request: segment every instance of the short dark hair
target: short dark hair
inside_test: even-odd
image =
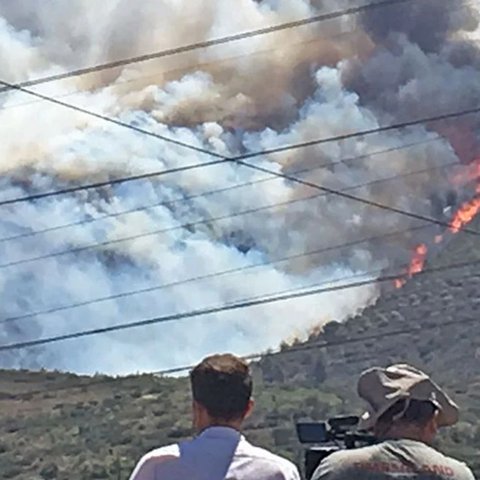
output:
[[[406,404],[407,400],[401,400],[397,402],[384,413],[380,417],[377,422],[376,429],[380,431],[384,431],[394,424],[405,423],[423,427],[427,425],[429,421],[433,418],[438,408],[435,404],[430,401],[413,400],[408,400],[408,405]],[[396,419],[397,415],[403,413],[400,418]]]
[[[221,355],[214,355],[206,358],[191,371],[190,377],[193,399],[205,408],[210,416],[216,419],[231,420],[243,417],[247,409],[252,393],[253,384],[249,366],[245,361],[231,354],[223,354]]]

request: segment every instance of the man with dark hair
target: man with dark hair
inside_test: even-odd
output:
[[[233,355],[227,354],[211,356],[205,359],[191,371],[190,378],[192,394],[193,425],[197,435],[194,439],[154,450],[142,458],[129,480],[299,480],[298,470],[292,463],[265,450],[253,446],[247,442],[240,432],[244,420],[253,409],[252,390],[252,378],[248,364]]]
[[[445,392],[441,389],[424,373],[408,365],[394,365],[385,369],[375,368],[368,370],[361,375],[358,384],[358,395],[368,403],[368,410],[361,418],[359,429],[373,432],[378,441],[375,445],[337,452],[327,457],[319,466],[313,476],[313,480],[365,480],[369,479],[384,480],[395,479],[424,480],[474,480],[473,474],[465,464],[445,456],[430,446],[436,436],[438,428],[455,424],[458,420],[458,408]]]

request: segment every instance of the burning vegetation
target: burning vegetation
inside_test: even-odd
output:
[[[466,167],[466,171],[454,177],[452,184],[458,184],[461,179],[466,179],[470,184],[477,183],[474,197],[470,200],[463,202],[453,215],[449,222],[449,226],[447,230],[450,234],[458,234],[473,221],[480,212],[480,184],[478,180],[480,176],[480,162],[476,161],[471,165]],[[393,282],[396,288],[400,288],[404,286],[407,281],[415,275],[423,271],[426,263],[429,249],[426,243],[420,243],[413,250],[409,265],[403,274]],[[439,234],[434,236],[433,243],[439,246],[444,240],[446,234]]]

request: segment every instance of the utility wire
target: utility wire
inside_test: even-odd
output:
[[[424,324],[414,327],[403,328],[375,334],[358,336],[342,340],[319,342],[311,342],[298,346],[294,346],[290,347],[270,353],[256,353],[240,357],[243,359],[249,361],[257,360],[306,351],[317,350],[331,348],[369,341],[376,340],[421,332],[427,329],[434,328],[444,328],[449,326],[464,325],[478,322],[478,318],[469,318],[461,320],[453,320]],[[195,367],[195,365],[189,365],[191,366],[177,367],[169,369],[165,369],[149,373],[152,375],[166,375],[185,372]]]
[[[158,202],[148,205],[144,205],[130,209],[69,223],[23,233],[6,237],[0,238],[0,243],[18,240],[65,229],[98,222],[112,218],[116,218],[161,207],[170,207],[178,203],[188,202],[196,199],[229,192],[243,188],[273,181],[281,179],[275,176],[270,176],[260,179],[241,183],[226,187],[188,196],[184,196],[171,200]],[[335,161],[321,164],[314,167],[297,170],[290,174],[296,175],[317,171],[323,168],[329,168],[339,164],[346,164],[360,160],[364,160],[379,155],[404,150],[416,146],[444,140],[441,136],[428,139],[416,142],[412,142],[388,149],[378,150],[370,153],[352,157],[348,157]],[[457,162],[453,162],[436,167],[432,167],[432,169],[439,169],[450,166],[461,165]]]
[[[309,17],[268,27],[243,32],[236,34],[159,51],[152,53],[78,69],[72,71],[56,74],[11,85],[6,85],[0,89],[0,93],[15,89],[22,87],[29,87],[41,84],[89,74],[104,70],[111,69],[176,55],[188,52],[212,47],[246,39],[265,35],[309,25],[348,16],[360,14],[370,10],[383,8],[412,2],[413,0],[384,0],[365,4],[361,6],[345,9]]]
[[[423,221],[450,229],[454,225],[450,222],[446,222],[424,215],[408,211],[365,198],[357,196],[331,188],[316,184],[316,183],[300,179],[291,175],[276,172],[270,169],[241,160],[235,160],[236,164],[255,170],[271,174],[290,181],[296,183],[333,195],[362,204],[401,215],[410,218]],[[476,236],[480,236],[480,232],[463,226],[461,232],[471,234]]]
[[[234,61],[242,58],[268,54],[266,53],[277,50],[276,48],[267,48],[269,49],[258,50],[252,53],[227,57],[214,61],[207,61],[193,65],[180,66],[166,70],[162,70],[154,74],[144,75],[126,80],[122,79],[109,86],[115,88],[119,88],[125,85],[139,83],[151,78],[158,78],[159,73],[166,74],[164,73],[180,72],[184,71],[193,66],[199,69],[225,63]],[[309,44],[322,39],[332,40],[334,38],[338,38],[357,33],[361,29],[355,28],[349,31],[330,35],[323,35],[317,38],[310,38],[301,42],[293,42],[293,46]],[[37,79],[18,83],[15,85],[26,87],[32,86],[53,81],[55,79],[50,76]],[[16,103],[12,105],[4,106],[0,106],[0,112],[8,109],[26,106],[30,106],[41,102],[41,100],[34,100],[26,102]],[[69,97],[85,93],[85,89],[77,89],[54,97],[56,99]],[[64,78],[75,77],[77,70],[60,74]],[[457,11],[472,6],[472,3],[468,3],[451,10]],[[10,90],[9,88],[5,87],[0,88],[0,94]],[[62,80],[62,78],[57,78],[56,80]],[[97,68],[95,67],[86,67],[89,68]]]
[[[10,351],[57,343],[63,341],[105,334],[120,331],[177,321],[230,311],[234,311],[261,305],[278,303],[299,298],[307,297],[324,293],[328,293],[366,286],[379,283],[390,282],[398,279],[399,274],[381,276],[375,279],[363,280],[355,282],[327,287],[322,287],[305,290],[305,287],[292,293],[284,293],[277,295],[271,294],[261,297],[219,306],[209,307],[137,321],[125,323],[54,336],[8,344],[0,345],[0,351]],[[480,264],[480,260],[476,259],[423,270],[416,276],[423,276]],[[367,274],[361,274],[364,278]]]
[[[105,302],[109,301],[122,299],[141,294],[157,292],[169,288],[180,286],[199,281],[245,272],[259,268],[278,265],[292,260],[312,257],[326,253],[352,247],[371,242],[387,238],[408,234],[425,229],[431,225],[427,224],[407,229],[391,232],[384,234],[349,242],[339,245],[333,245],[318,249],[277,258],[241,267],[211,273],[181,280],[165,284],[156,285],[149,287],[116,294],[104,297],[100,297],[41,311],[32,312],[17,316],[5,318],[0,320],[0,324],[4,324],[16,322],[41,316],[71,310],[77,308]]]
[[[125,85],[135,84],[144,82],[149,79],[158,79],[159,74],[176,73],[184,72],[193,67],[198,70],[226,63],[230,63],[248,57],[262,56],[278,50],[277,47],[259,50],[246,54],[224,57],[217,60],[206,61],[199,63],[184,65],[173,68],[163,69],[153,74],[143,75],[125,80],[121,79],[109,85],[105,88],[121,88]],[[326,39],[330,40],[352,35],[358,32],[358,27],[347,32],[343,32],[311,38],[301,41],[294,41],[288,46],[302,46]],[[42,103],[42,100],[31,100],[24,102],[20,102],[9,105],[4,105],[0,106],[0,111],[3,111]],[[53,98],[57,99],[70,97],[98,90],[94,89],[90,90],[86,89],[76,89],[57,95]],[[21,86],[28,86],[23,83],[15,84]],[[0,95],[5,87],[0,88]],[[460,9],[465,8],[462,5]]]
[[[179,173],[200,168],[208,167],[226,163],[227,160],[223,159],[199,164],[197,163],[189,165],[147,173],[114,179],[105,181],[65,188],[63,189],[35,194],[0,201],[0,206],[6,206],[14,204],[28,202],[77,192],[122,184],[140,180],[143,180],[160,177],[166,175]]]
[[[126,80],[122,79],[108,86],[114,88],[120,88],[128,84],[134,84],[144,82],[148,79],[158,78],[159,73],[163,74],[177,72],[183,72],[192,67],[199,69],[230,62],[247,57],[260,56],[276,50],[278,48],[269,48],[267,49],[257,50],[253,53],[224,57],[218,60],[207,61],[200,63],[184,65],[165,70],[163,69],[155,74],[143,75]],[[342,32],[335,34],[323,35],[316,38],[310,38],[300,42],[292,42],[294,46],[310,44],[320,40],[326,39],[330,40],[354,34],[361,30],[358,28],[354,28],[346,32]],[[8,110],[14,108],[34,105],[41,103],[42,100],[31,100],[33,101],[21,102],[5,106],[0,106],[0,111]],[[57,99],[70,97],[85,93],[86,89],[77,89],[52,97]],[[34,82],[33,85],[40,83],[47,83],[42,81],[44,79],[39,79],[26,82],[17,83],[16,85],[28,87],[27,83]],[[456,11],[473,5],[470,3],[451,10]],[[0,89],[0,94],[5,91],[6,86]],[[61,75],[68,75],[73,72],[66,72]],[[49,81],[50,77],[44,77]]]
[[[0,269],[9,268],[63,256],[81,253],[89,250],[102,248],[121,243],[130,242],[137,240],[184,229],[192,229],[204,225],[209,225],[214,223],[270,210],[282,207],[289,207],[297,204],[319,199],[330,195],[330,193],[323,193],[305,197],[298,198],[291,200],[265,205],[226,215],[193,221],[161,229],[102,242],[98,242],[87,245],[33,257],[11,261],[0,265]],[[424,169],[400,175],[375,180],[365,183],[348,187],[339,192],[346,192],[376,185],[395,180],[446,168],[449,166],[455,166],[459,164],[455,162],[448,164]]]
[[[321,350],[360,343],[403,335],[410,335],[416,333],[420,333],[427,329],[434,328],[444,328],[452,326],[467,325],[478,322],[478,318],[470,318],[462,320],[453,320],[429,323],[416,326],[367,335],[356,336],[342,340],[334,341],[313,342],[304,344],[299,346],[295,346],[269,353],[263,352],[240,357],[247,361],[263,360],[269,358],[298,353],[300,352]],[[126,377],[107,377],[95,378],[73,384],[58,386],[51,386],[47,388],[28,391],[17,394],[13,394],[5,392],[1,393],[9,395],[9,399],[16,400],[28,399],[34,395],[88,388],[94,386],[127,381],[134,379],[135,377],[130,376]],[[144,373],[143,375],[164,376],[186,372],[194,368],[196,365],[189,365]]]
[[[225,157],[213,151],[182,142],[100,114],[75,106],[0,80],[0,83],[55,104],[101,119],[105,121],[164,141],[178,146],[214,157],[218,160],[185,166],[174,169],[155,172],[134,177],[136,179],[150,177],[210,166],[228,162],[265,173],[329,193],[353,201],[411,218],[428,222],[448,228],[453,226],[449,223],[443,222],[433,218],[411,212],[345,193],[306,181],[256,165],[245,160],[267,155],[334,142],[371,135],[428,123],[432,123],[480,113],[480,107],[413,120],[342,135],[293,144],[232,157]],[[133,177],[125,177],[105,182],[53,192],[49,192],[7,200],[1,201],[0,206],[48,197],[69,192],[128,182]],[[479,236],[480,232],[465,227],[460,231]]]

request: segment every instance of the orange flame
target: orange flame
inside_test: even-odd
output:
[[[456,213],[453,218],[451,222],[450,231],[454,233],[458,233],[462,228],[473,220],[480,211],[480,198],[474,198],[473,200],[464,203]],[[477,188],[477,194],[480,194],[480,184]]]
[[[412,278],[414,275],[419,273],[423,270],[428,252],[428,247],[424,244],[419,244],[414,250],[410,264],[404,275],[400,278],[395,280],[394,284],[396,288],[400,288],[404,286],[409,278]]]
[[[408,272],[410,277],[422,271],[424,266],[428,250],[427,246],[425,244],[421,244],[416,247]]]
[[[459,232],[475,218],[480,212],[480,183],[477,183],[475,198],[462,204],[460,208],[455,212],[448,228],[449,231],[455,234]],[[412,277],[423,270],[425,264],[428,251],[427,245],[423,244],[418,244],[413,252],[409,267],[405,270],[399,278],[394,281],[395,288],[402,288],[407,282]],[[475,181],[480,182],[480,157],[458,172],[449,179],[455,185],[463,185]],[[439,234],[434,237],[434,244],[440,244],[444,238],[444,234]]]

